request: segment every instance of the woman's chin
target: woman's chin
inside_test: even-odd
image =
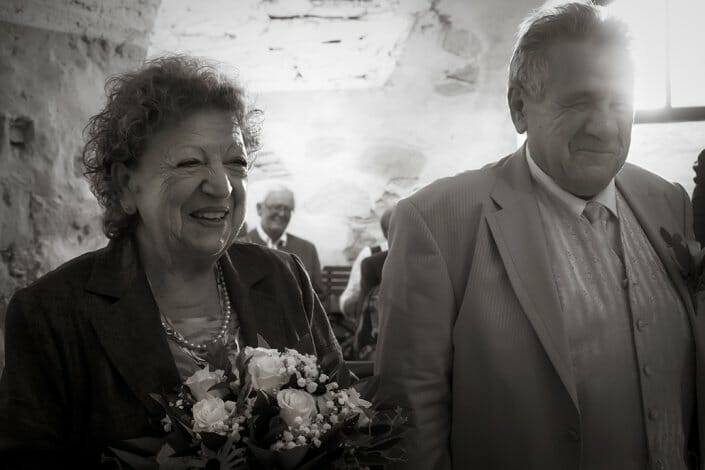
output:
[[[181,256],[188,256],[194,258],[211,258],[215,260],[225,252],[229,246],[229,239],[224,236],[205,236],[203,237],[193,238],[186,240],[181,244],[184,250],[179,250]]]

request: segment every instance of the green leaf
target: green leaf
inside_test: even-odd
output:
[[[221,382],[216,384],[215,384],[208,389],[207,391],[216,391],[216,390],[225,392],[224,393],[223,398],[225,401],[225,397],[232,394],[232,391],[228,382]]]
[[[215,369],[223,370],[226,375],[230,374],[232,370],[232,364],[230,361],[227,348],[222,344],[208,343],[205,358],[205,360]]]
[[[380,380],[380,376],[371,376],[366,378],[359,381],[352,385],[360,394],[362,399],[373,402],[377,394],[379,388]]]

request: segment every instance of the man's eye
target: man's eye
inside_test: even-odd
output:
[[[582,109],[586,108],[592,104],[588,101],[583,100],[581,101],[572,102],[570,106],[574,108]]]
[[[248,165],[248,161],[242,158],[235,158],[224,163],[229,166],[247,167]]]
[[[177,163],[177,168],[188,168],[197,166],[201,164],[200,160],[194,159],[186,159],[188,160],[184,160]]]

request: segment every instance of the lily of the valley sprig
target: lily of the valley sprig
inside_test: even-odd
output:
[[[661,226],[660,233],[663,239],[672,250],[671,255],[679,268],[691,292],[694,296],[705,288],[705,280],[703,274],[705,270],[705,249],[701,248],[700,243],[692,239],[685,239],[681,234],[671,234]]]

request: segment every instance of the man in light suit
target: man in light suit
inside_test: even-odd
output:
[[[257,227],[248,233],[248,237],[251,242],[297,255],[301,260],[309,275],[314,289],[320,298],[325,297],[325,290],[322,278],[321,266],[316,248],[314,244],[304,239],[287,232],[287,228],[291,219],[291,215],[295,208],[294,194],[290,189],[284,186],[279,185],[270,187],[256,207],[260,218],[260,222]]]
[[[381,335],[377,355],[381,398],[395,400],[411,409],[412,430],[407,441],[407,469],[699,469],[705,436],[705,401],[705,315],[696,316],[688,289],[658,230],[692,236],[691,208],[684,189],[626,162],[633,118],[633,71],[623,27],[590,4],[568,4],[533,12],[520,29],[510,67],[508,101],[515,130],[527,133],[527,145],[490,166],[435,182],[398,204],[391,221],[389,253],[384,267],[381,291]]]

